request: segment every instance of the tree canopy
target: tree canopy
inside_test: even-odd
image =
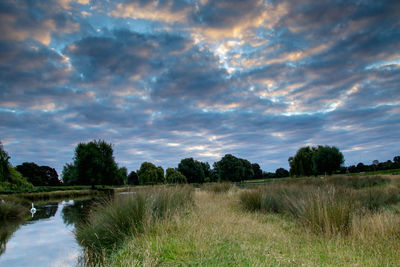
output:
[[[39,166],[36,164],[32,162],[25,162],[20,165],[16,166],[16,168],[23,176],[27,178],[27,180],[35,186],[56,186],[61,185],[61,181],[59,180],[57,171],[55,169],[48,166]]]
[[[325,146],[311,147],[307,146],[299,149],[294,157],[289,157],[290,173],[293,176],[308,176],[327,173],[327,174],[331,174],[335,171],[340,169],[340,167],[344,162],[344,158],[342,153],[335,147]]]
[[[114,159],[112,145],[102,140],[95,140],[88,143],[79,143],[75,149],[74,160],[73,164],[65,164],[63,171],[63,180],[65,184],[89,185],[93,186],[97,184],[110,185],[115,184],[113,185],[123,184],[124,182],[122,178],[123,174],[123,171],[119,171],[118,166]]]
[[[186,183],[187,181],[186,177],[181,173],[177,170],[173,168],[167,168],[166,171],[166,182],[170,184],[177,184]]]
[[[139,180],[139,184],[146,185],[163,183],[165,182],[164,175],[164,171],[162,167],[161,166],[157,167],[152,163],[148,162],[143,162],[140,167],[140,168],[137,172],[137,173]]]
[[[187,182],[190,183],[203,183],[205,179],[205,172],[209,172],[209,165],[193,159],[194,158],[184,158],[186,159],[182,159],[178,166],[177,170],[187,178]]]

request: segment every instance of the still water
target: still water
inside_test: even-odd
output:
[[[33,217],[29,214],[30,218],[22,223],[20,222],[9,223],[0,227],[0,266],[76,266],[78,265],[78,260],[82,250],[74,237],[73,231],[77,223],[84,218],[90,209],[89,207],[94,203],[94,199],[87,199],[83,200],[75,200],[56,202],[51,202],[34,206],[37,210]]]

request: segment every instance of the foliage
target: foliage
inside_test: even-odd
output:
[[[188,183],[203,183],[206,176],[205,175],[205,171],[207,172],[209,171],[209,167],[208,163],[206,164],[202,164],[202,162],[195,160],[192,158],[184,158],[186,159],[182,159],[178,166],[177,170],[181,173],[186,177]]]
[[[324,146],[312,147],[307,146],[299,149],[294,157],[289,157],[290,173],[293,176],[308,176],[327,173],[331,175],[334,171],[339,170],[341,165],[344,161],[343,154],[335,147]]]
[[[131,171],[128,176],[127,179],[128,186],[129,185],[139,185],[139,179],[137,173],[135,171]]]
[[[48,166],[39,166],[36,164],[32,162],[33,163],[24,162],[23,164],[16,166],[16,169],[30,182],[35,186],[56,186],[61,185],[61,181],[58,179],[58,175],[55,169]]]
[[[340,166],[344,163],[344,159],[343,155],[339,150],[339,149],[333,146],[332,147],[326,146],[318,146],[318,147],[315,151],[312,156],[313,167],[315,175],[316,174],[322,174],[326,173],[330,175],[335,171],[340,169]]]
[[[148,162],[143,162],[140,168],[137,172],[138,177],[139,179],[139,183],[142,185],[147,185],[163,183],[165,182],[164,176],[164,172],[161,166],[157,167],[152,163]]]
[[[98,184],[111,185],[122,184],[126,181],[123,170],[118,171],[118,167],[114,159],[112,145],[100,140],[95,140],[86,144],[84,143],[79,143],[75,149],[74,160],[73,164],[68,164],[64,166],[63,175],[63,180],[65,184],[72,185],[93,185]]]
[[[287,169],[282,168],[278,168],[275,172],[275,177],[273,178],[282,178],[289,177],[289,171],[285,170]]]
[[[0,182],[7,181],[9,178],[9,160],[10,158],[8,154],[3,148],[3,146],[1,142],[0,143]]]
[[[258,179],[262,178],[263,174],[262,170],[261,169],[259,164],[257,163],[253,163],[252,166],[253,171],[254,175],[253,174],[253,179]]]
[[[186,177],[181,173],[177,170],[173,168],[167,168],[166,171],[166,183],[173,184],[179,184],[186,183],[187,181]]]
[[[220,161],[214,163],[214,169],[216,170],[221,181],[227,181],[238,182],[243,180],[244,178],[244,171],[243,162],[238,158],[230,154],[226,154]]]
[[[122,168],[118,168],[116,179],[116,184],[120,185],[124,185],[127,184],[127,168],[125,167],[120,167]]]

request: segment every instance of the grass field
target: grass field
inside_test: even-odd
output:
[[[346,235],[340,232],[328,235],[314,232],[308,226],[286,214],[269,212],[250,212],[241,208],[240,196],[245,189],[231,187],[228,191],[207,189],[194,192],[195,206],[185,213],[177,214],[168,220],[155,224],[144,234],[128,238],[124,244],[110,256],[108,264],[112,266],[397,266],[400,262],[400,225],[399,204],[389,205],[374,212],[367,212],[362,216],[351,217],[352,223]],[[390,177],[393,181],[388,185],[376,185],[380,188],[389,186],[398,188],[400,177]]]

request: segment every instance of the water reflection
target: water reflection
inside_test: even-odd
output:
[[[86,217],[94,201],[93,199],[56,202],[50,202],[43,204],[35,204],[36,212],[32,219],[31,214],[27,208],[27,216],[25,220],[2,223],[0,230],[0,266],[75,266],[78,257],[81,252],[81,249],[74,237],[73,231],[77,225]]]

